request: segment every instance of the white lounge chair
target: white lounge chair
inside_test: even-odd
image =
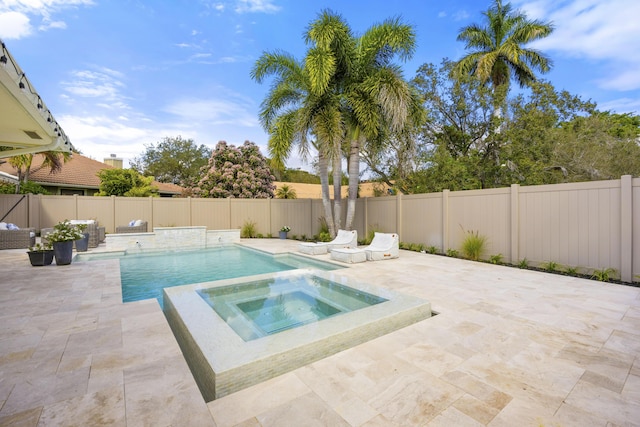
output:
[[[380,233],[376,232],[370,245],[364,248],[367,260],[372,261],[397,258],[399,257],[399,236],[395,233]]]
[[[299,244],[298,250],[303,253],[313,255],[325,254],[332,249],[341,248],[357,248],[357,230],[339,230],[334,240],[327,242],[320,242],[316,243],[304,242]]]

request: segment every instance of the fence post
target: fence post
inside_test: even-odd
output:
[[[442,251],[444,254],[449,248],[449,196],[450,190],[444,189],[442,192],[442,246],[443,244]]]
[[[150,226],[151,224],[151,229],[152,231],[155,225],[154,218],[154,210],[153,197],[151,196],[148,197],[150,207],[151,217],[151,221]]]
[[[75,211],[74,215],[74,219],[79,219],[78,210],[78,194],[73,194],[74,200],[74,211]]]
[[[116,203],[116,196],[112,194],[111,199],[111,212],[113,223],[113,228],[114,229],[109,231],[115,233],[115,229],[118,225],[116,221],[117,221],[116,214],[117,210]]]
[[[364,227],[364,237],[368,236],[368,222],[369,224],[368,217],[368,197],[367,197],[365,198],[364,199],[364,213],[363,217]]]
[[[519,231],[520,227],[519,220],[519,184],[511,184],[510,205],[510,214],[511,226],[510,231],[511,237],[510,241],[511,246],[510,261],[513,264],[519,261]]]
[[[633,202],[632,175],[623,175],[620,180],[620,196],[621,226],[620,277],[622,281],[632,282],[633,278],[632,264],[633,228]]]
[[[396,233],[401,236],[403,235],[402,224],[402,195],[399,191],[396,197]]]

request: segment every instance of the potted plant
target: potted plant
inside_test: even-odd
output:
[[[49,265],[53,262],[54,252],[50,243],[44,244],[38,243],[34,246],[29,248],[28,252],[27,252],[32,266],[42,266]]]
[[[285,226],[282,227],[279,232],[279,238],[281,239],[285,239],[287,238],[287,234],[290,230],[290,227],[285,225]]]
[[[75,241],[75,246],[77,251],[80,252],[86,252],[88,248],[90,234],[86,232],[85,231],[87,227],[87,224],[74,224],[75,226],[82,235],[83,237],[80,239]]]
[[[73,246],[74,241],[81,239],[84,237],[78,228],[67,220],[65,220],[55,225],[53,231],[46,235],[47,240],[53,244],[54,256],[56,261],[56,265],[66,265],[71,263]]]

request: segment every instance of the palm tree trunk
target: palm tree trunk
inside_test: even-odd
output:
[[[341,202],[342,198],[341,191],[342,167],[341,158],[340,153],[335,153],[332,164],[333,168],[333,176],[334,198],[334,207],[333,212],[334,228],[337,235],[337,232],[341,227],[342,220],[341,215]],[[336,237],[333,234],[332,237]]]
[[[330,235],[335,237],[336,231],[333,216],[331,202],[329,195],[328,168],[328,161],[325,155],[320,152],[318,156],[318,164],[322,193],[322,201],[324,209],[326,221],[329,228]]]
[[[359,181],[359,162],[360,158],[359,154],[360,144],[360,138],[355,138],[351,141],[348,167],[349,181],[348,200],[347,213],[345,227],[348,231],[352,229],[354,217],[355,217],[356,203]]]

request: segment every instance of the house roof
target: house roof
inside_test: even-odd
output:
[[[97,175],[102,169],[114,169],[114,167],[87,157],[74,153],[69,161],[64,163],[61,170],[55,173],[50,173],[49,168],[43,166],[44,156],[40,154],[34,154],[29,179],[41,185],[47,185],[66,186],[84,188],[93,188],[98,189],[101,181]],[[154,180],[153,185],[157,187],[160,193],[167,194],[181,194],[183,188],[177,185],[168,183],[161,183]],[[0,171],[13,175],[17,175],[17,170],[7,162],[0,165]]]

